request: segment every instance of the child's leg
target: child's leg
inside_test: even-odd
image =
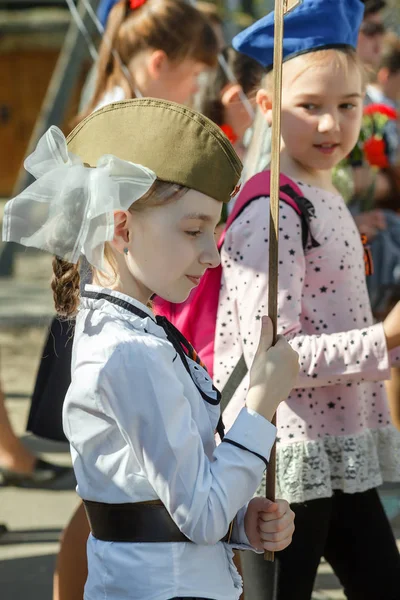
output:
[[[348,600],[398,600],[400,596],[400,557],[392,530],[379,498],[377,491],[373,489],[363,493],[351,494],[336,493],[334,499],[330,530],[328,536],[325,557],[332,567],[342,583]]]
[[[20,473],[31,474],[35,465],[36,459],[25,447],[14,432],[9,419],[5,404],[5,400],[0,381],[0,467]]]
[[[83,504],[81,502],[63,533],[54,576],[53,589],[53,600],[83,600],[84,588],[87,577],[87,565],[86,544],[90,531]]]
[[[243,552],[241,559],[243,571],[245,600],[310,600],[318,567],[324,550],[332,507],[332,499],[320,499],[300,504],[294,504],[290,506],[295,513],[295,530],[292,542],[288,548],[275,554],[275,563],[269,563],[265,561],[262,555],[257,555],[251,552]],[[276,591],[274,596],[274,573],[276,567],[277,573]]]

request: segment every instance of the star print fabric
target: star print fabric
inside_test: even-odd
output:
[[[290,207],[281,202],[280,225],[278,320],[278,332],[285,335],[299,354],[301,367],[297,387],[278,411],[277,477],[277,496],[294,503],[331,495],[334,488],[351,493],[363,491],[380,484],[383,480],[400,481],[400,435],[391,424],[383,382],[390,377],[390,361],[382,325],[373,323],[365,280],[363,249],[359,233],[341,196],[299,183],[303,194],[314,206],[316,215],[310,222],[311,233],[321,246],[302,248],[300,219]],[[258,344],[261,316],[267,312],[268,270],[269,198],[261,198],[250,204],[229,230],[221,255],[223,272],[215,340],[214,376],[217,387],[222,388],[242,353],[250,367]],[[227,429],[243,405],[248,386],[247,376],[223,414]]]

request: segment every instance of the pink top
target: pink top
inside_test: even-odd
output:
[[[390,377],[390,361],[382,325],[373,323],[365,280],[363,249],[358,230],[341,196],[299,182],[302,192],[313,204],[316,215],[310,222],[311,233],[321,246],[302,250],[300,219],[293,209],[281,202],[278,320],[278,330],[287,336],[300,356],[301,369],[297,387],[278,411],[277,478],[277,495],[295,503],[331,495],[334,488],[351,493],[363,491],[381,484],[383,480],[400,481],[400,435],[391,424],[383,381]],[[267,312],[267,293],[269,210],[269,198],[261,198],[251,203],[234,223],[228,232],[222,252],[223,276],[215,340],[214,379],[216,386],[222,388],[242,353],[250,367],[258,343],[261,315]],[[225,411],[224,420],[228,428],[243,405],[248,384],[247,376]]]

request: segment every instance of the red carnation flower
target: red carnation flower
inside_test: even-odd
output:
[[[384,104],[376,103],[368,105],[364,108],[364,115],[372,115],[378,113],[387,116],[391,120],[397,120],[397,111],[393,108]]]
[[[384,140],[374,137],[372,137],[364,142],[364,150],[366,157],[368,161],[371,166],[375,166],[382,169],[389,167],[389,163],[388,158],[385,153],[385,145]]]

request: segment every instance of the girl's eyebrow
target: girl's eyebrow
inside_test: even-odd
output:
[[[309,99],[309,98],[316,99],[320,98],[321,96],[320,94],[309,92],[300,92],[302,93],[298,94],[299,97],[303,97]],[[362,94],[355,92],[353,93],[345,94],[341,97],[344,98],[350,98],[354,97],[363,98]]]
[[[199,220],[205,222],[211,222],[212,220],[212,218],[208,215],[200,213],[193,213],[186,215],[181,219],[186,220],[191,220],[189,219],[195,220]]]

